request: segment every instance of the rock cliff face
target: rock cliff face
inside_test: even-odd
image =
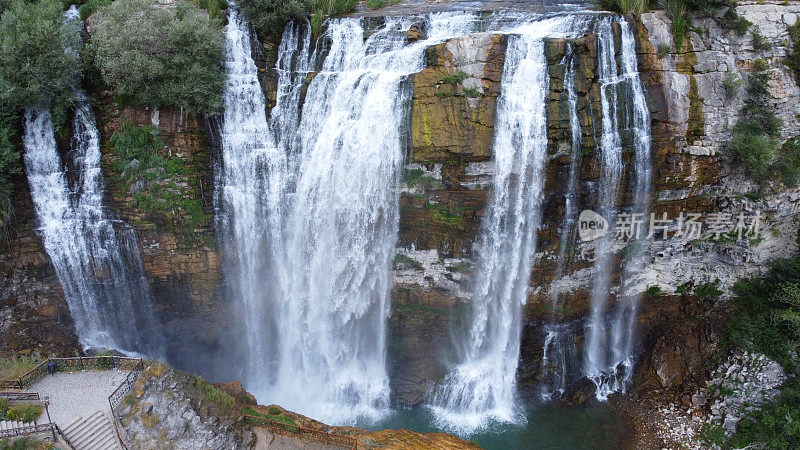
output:
[[[799,191],[775,185],[764,191],[729,164],[723,152],[746,99],[747,83],[732,97],[722,85],[731,70],[745,81],[757,58],[768,60],[772,103],[783,124],[782,139],[798,135],[798,87],[790,71],[783,65],[788,43],[787,25],[794,24],[800,7],[773,5],[742,5],[737,12],[752,22],[773,47],[765,52],[755,52],[750,35],[743,37],[724,29],[711,18],[696,21],[701,34],[690,32],[682,48],[659,58],[657,48],[673,44],[669,18],[662,12],[647,13],[638,21],[628,18],[635,26],[639,67],[651,110],[653,178],[651,211],[677,218],[678,212],[750,214],[760,211],[763,218],[761,239],[729,243],[706,240],[679,242],[673,239],[656,242],[641,250],[647,260],[627,291],[634,294],[658,285],[666,295],[644,299],[639,318],[645,355],[639,384],[648,379],[662,386],[676,386],[688,380],[711,352],[708,332],[709,322],[688,319],[709,316],[715,306],[690,295],[672,295],[683,282],[688,288],[719,279],[722,290],[741,277],[759,270],[771,259],[797,253]],[[485,34],[452,40],[429,50],[428,68],[415,77],[415,94],[411,128],[413,148],[405,179],[401,213],[401,231],[396,268],[392,340],[409,356],[397,370],[407,389],[410,371],[423,378],[441,372],[431,369],[446,357],[432,350],[447,342],[447,333],[425,325],[434,320],[451,325],[451,319],[461,317],[464,310],[446,306],[469,303],[469,281],[492,172],[491,133],[480,132],[493,123],[494,102],[460,97],[461,87],[443,82],[459,72],[459,63],[473,69],[490,60],[502,41]],[[545,210],[526,308],[527,326],[524,330],[520,378],[523,387],[533,387],[541,377],[542,324],[550,315],[552,287],[568,291],[561,315],[572,328],[579,353],[593,270],[579,243],[570,243],[564,276],[553,279],[570,161],[569,117],[566,107],[564,55],[568,46],[577,56],[575,79],[583,141],[577,196],[578,210],[593,207],[599,171],[596,125],[602,118],[597,80],[597,36],[590,34],[576,40],[548,40],[546,48],[551,81],[548,102],[549,158],[544,206]],[[461,74],[464,80],[479,81],[487,95],[496,95],[494,72]],[[436,379],[417,380],[408,396],[400,389],[401,401],[412,401]],[[473,49],[468,60],[459,59],[457,51],[467,40]],[[622,192],[618,206],[628,205],[630,192]],[[471,145],[462,145],[462,135],[471,137]],[[630,152],[624,153],[626,167],[630,167]],[[629,186],[627,169],[621,185]],[[415,335],[413,323],[424,332]],[[487,111],[469,109],[472,104]]]
[[[15,193],[13,201],[14,213],[3,238],[0,242],[0,319],[0,355],[14,352],[27,353],[37,350],[44,355],[52,353],[70,355],[77,349],[77,339],[74,333],[74,326],[55,271],[48,258],[41,240],[34,230],[38,227],[27,183],[21,176],[15,183]]]
[[[220,331],[226,329],[226,318],[230,318],[222,294],[222,272],[213,223],[213,177],[212,162],[215,152],[208,126],[202,118],[188,116],[176,109],[153,110],[129,106],[119,108],[106,91],[98,116],[102,142],[102,165],[111,209],[137,231],[145,270],[149,277],[157,315],[166,333],[169,360],[181,366],[202,370],[205,363],[186,356],[194,348],[207,351],[216,347]],[[178,157],[183,161],[186,171],[147,184],[140,182],[127,183],[115,168],[116,156],[108,142],[126,124],[155,127],[165,147],[158,152],[165,157]],[[152,193],[150,202],[139,194]],[[169,207],[160,207],[160,200],[168,201]],[[155,184],[163,185],[164,189],[155,189]]]

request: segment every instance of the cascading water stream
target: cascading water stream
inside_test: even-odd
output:
[[[633,194],[631,214],[641,214],[644,224],[648,223],[650,189],[651,177],[651,150],[649,112],[644,94],[644,87],[637,74],[634,33],[624,21],[621,25],[621,61],[624,74],[632,74],[629,79],[633,102],[632,113],[625,116],[628,122],[625,127],[633,130],[634,148],[634,176],[631,182]],[[612,325],[612,360],[623,366],[622,390],[627,385],[633,374],[633,360],[635,348],[637,315],[641,292],[627,292],[624,282],[621,291],[623,295],[617,307],[617,312]],[[625,262],[623,279],[627,283],[633,284],[637,272],[642,266],[642,259],[638,254],[644,245],[646,230],[642,230],[642,234],[627,243],[634,249]]]
[[[541,217],[544,181],[543,170],[547,155],[547,142],[545,106],[549,83],[543,37],[557,35],[559,30],[570,30],[570,19],[562,17],[523,26],[509,37],[497,110],[494,150],[495,168],[492,196],[488,215],[484,223],[478,263],[476,287],[473,294],[472,319],[468,335],[462,341],[459,350],[460,363],[450,368],[430,405],[438,426],[461,435],[468,435],[494,421],[512,423],[525,420],[515,405],[516,389],[516,371],[520,352],[521,308],[525,303]]]
[[[247,386],[252,388],[269,381],[275,369],[269,362],[276,360],[276,349],[270,343],[280,339],[272,317],[277,313],[271,309],[270,299],[282,296],[281,286],[287,283],[287,277],[280,262],[286,259],[283,244],[282,218],[284,209],[283,195],[287,178],[287,160],[285,152],[277,148],[267,123],[264,95],[257,76],[257,68],[251,56],[250,28],[233,5],[228,10],[228,23],[226,27],[226,58],[227,80],[224,92],[225,109],[221,133],[222,161],[217,189],[221,204],[218,213],[218,229],[225,250],[232,253],[226,256],[231,263],[226,272],[238,303],[242,309],[248,360],[245,378]]]
[[[243,308],[250,360],[247,385],[258,397],[333,424],[353,424],[359,421],[373,422],[386,414],[389,401],[385,335],[394,248],[399,224],[399,178],[405,155],[403,129],[411,98],[408,76],[424,67],[423,49],[472,27],[472,15],[445,14],[430,16],[428,39],[408,45],[405,34],[412,22],[391,19],[365,41],[362,23],[355,19],[329,20],[324,38],[331,44],[321,69],[309,83],[301,111],[300,93],[317,57],[311,53],[308,34],[294,27],[286,30],[279,57],[279,97],[268,126],[256,68],[251,58],[248,27],[231,7],[227,35],[229,81],[225,92],[226,108],[222,134],[223,166],[218,182],[221,192],[220,225],[238,264],[229,272]]]
[[[559,235],[559,247],[553,279],[558,280],[563,276],[567,260],[567,247],[575,233],[575,225],[577,217],[576,195],[582,143],[582,131],[578,116],[577,94],[575,84],[575,58],[571,45],[568,45],[567,52],[563,62],[565,66],[564,88],[567,94],[568,106],[570,113],[571,153],[568,183],[565,192],[565,211]],[[556,286],[551,293],[551,323],[546,326],[542,360],[542,370],[546,377],[541,394],[543,400],[552,399],[554,395],[562,395],[566,389],[568,364],[571,356],[574,352],[574,343],[569,342],[571,337],[569,324],[557,323],[561,316],[562,292]]]
[[[66,170],[57,149],[50,113],[46,110],[28,110],[24,117],[25,166],[45,248],[54,266],[65,295],[82,346],[86,349],[111,349],[132,355],[144,355],[157,359],[164,358],[164,338],[153,311],[149,285],[142,267],[135,232],[126,224],[110,219],[103,204],[103,182],[100,167],[100,152],[98,132],[85,94],[76,91],[78,101],[73,126],[74,134],[67,164],[75,174]]]
[[[627,23],[620,18],[621,38],[620,60],[622,73],[618,73],[611,19],[601,21],[599,28],[599,57],[603,127],[601,148],[603,177],[600,191],[599,212],[613,224],[617,213],[617,203],[622,171],[622,141],[621,128],[632,129],[634,138],[634,175],[632,185],[634,196],[634,212],[646,211],[651,174],[650,161],[650,138],[649,115],[643,88],[638,73],[633,35]],[[603,401],[611,393],[623,390],[632,376],[633,348],[638,300],[635,295],[621,299],[617,312],[611,319],[606,311],[611,288],[610,284],[612,251],[614,237],[612,233],[601,238],[596,243],[595,275],[592,291],[592,306],[588,329],[589,333],[584,362],[584,374],[597,385],[596,396]],[[630,96],[633,111],[618,111],[618,96],[620,92]],[[627,262],[624,270],[629,276],[637,263]],[[620,119],[627,119],[625,123],[620,123]]]

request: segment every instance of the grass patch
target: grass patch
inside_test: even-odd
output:
[[[465,72],[463,71],[459,71],[454,74],[445,77],[440,81],[445,84],[455,85],[460,83],[464,80],[470,76]]]
[[[704,423],[697,437],[698,441],[707,445],[708,446],[722,446],[726,440],[725,430],[721,425],[713,423]]]
[[[10,358],[4,358],[0,359],[0,379],[7,380],[16,379],[23,375],[38,365],[42,362],[42,355],[38,352],[34,352],[29,355],[19,355],[15,354]]]
[[[470,87],[469,88],[465,88],[463,89],[464,93],[465,96],[469,98],[476,98],[480,97],[480,92],[476,89],[478,88]]]
[[[148,429],[152,429],[153,428],[160,423],[160,419],[157,415],[150,413],[146,413],[141,415],[141,421],[143,426]]]
[[[726,148],[728,160],[734,165],[743,169],[747,176],[760,183],[765,183],[771,170],[772,165],[778,145],[782,121],[775,116],[773,107],[770,102],[769,83],[770,77],[766,71],[767,63],[763,60],[759,60],[754,63],[755,72],[749,76],[748,97],[741,118],[732,131],[732,138]]]
[[[53,443],[36,439],[29,437],[16,438],[12,443],[9,439],[10,438],[0,439],[0,450],[49,450],[55,448]]]
[[[599,8],[606,10],[614,11],[622,13],[632,13],[638,15],[649,10],[650,8],[650,0],[596,0],[596,3]]]
[[[193,386],[202,397],[204,402],[213,404],[224,409],[229,409],[233,407],[235,403],[234,397],[230,394],[219,389],[206,381],[198,375],[193,375],[191,378],[191,382]]]
[[[662,289],[660,286],[656,285],[651,285],[653,286],[650,286],[644,291],[643,296],[646,298],[652,299],[657,297],[658,296],[662,293]]]
[[[7,401],[3,403],[0,403],[0,414],[5,420],[22,422],[25,423],[35,422],[41,415],[43,411],[43,406],[30,404],[21,404],[12,406],[11,407]]]
[[[657,53],[659,58],[663,58],[672,51],[672,47],[669,44],[665,43],[660,43],[657,48]]]
[[[765,51],[771,49],[772,47],[771,43],[770,43],[756,30],[751,31],[753,47],[755,51]]]
[[[724,293],[718,287],[720,283],[720,279],[716,279],[715,281],[698,285],[694,290],[695,295],[704,300],[712,299],[720,297]]]
[[[274,407],[269,410],[270,414],[269,416],[252,409],[253,408],[244,408],[243,413],[247,415],[265,419],[264,421],[259,421],[258,419],[251,417],[246,418],[253,423],[271,424],[269,421],[280,422],[285,430],[297,433],[300,431],[296,422],[290,417],[282,415],[280,409]],[[279,410],[277,414],[272,413],[275,409]]]
[[[79,8],[79,12],[81,20],[85,20],[87,18],[99,9],[110,4],[112,0],[89,0],[81,5]]]
[[[797,357],[800,343],[800,258],[776,260],[765,276],[740,280],[734,287],[735,298],[731,321],[723,329],[720,344],[722,351],[735,347],[764,354],[779,363],[787,373],[788,379],[781,388],[778,398],[744,417],[738,424],[738,430],[728,444],[734,448],[741,448],[754,444],[771,448],[800,448],[800,368]]]
[[[423,267],[422,263],[412,258],[402,254],[396,254],[394,259],[395,265],[399,265],[404,264],[408,265],[415,269],[422,269]]]
[[[403,0],[367,0],[366,5],[369,9],[378,9],[388,5],[393,5],[401,2]]]
[[[725,29],[735,31],[740,36],[745,36],[752,24],[746,19],[740,16],[733,7],[728,8],[719,21],[720,25]]]
[[[453,266],[451,266],[447,267],[447,269],[454,272],[463,273],[471,273],[472,269],[469,264],[465,261],[460,261],[459,263]]]
[[[198,180],[189,177],[189,171],[184,160],[176,156],[166,157],[162,155],[164,144],[153,125],[138,127],[126,122],[114,135],[109,142],[115,156],[113,175],[127,191],[132,193],[135,205],[144,213],[153,217],[155,221],[179,233],[186,244],[196,243],[199,237],[195,230],[206,225],[212,218],[205,212],[199,194],[194,191],[194,185]]]
[[[729,97],[733,97],[737,95],[740,88],[742,84],[741,78],[736,74],[730,71],[723,82],[723,85],[725,89],[726,95]]]
[[[780,173],[783,183],[787,186],[792,187],[796,187],[800,181],[800,136],[787,140],[781,148],[775,164],[776,171]]]

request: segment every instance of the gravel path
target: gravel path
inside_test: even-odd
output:
[[[49,409],[52,420],[63,428],[70,424],[78,417],[86,417],[99,410],[110,414],[108,397],[124,380],[128,372],[112,369],[110,370],[91,370],[69,373],[61,372],[51,375],[47,375],[28,389],[29,392],[38,392],[43,400],[44,396],[50,397]]]

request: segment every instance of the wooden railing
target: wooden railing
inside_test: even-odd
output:
[[[35,392],[0,392],[0,398],[5,398],[12,401],[36,401],[40,400],[39,394]]]
[[[127,368],[132,369],[142,359],[114,356],[94,356],[87,357],[49,358],[41,363],[18,378],[10,380],[0,380],[0,389],[25,389],[49,373],[48,366],[51,362],[55,364],[54,371],[60,371],[93,369]]]
[[[122,383],[112,393],[108,399],[111,410],[114,427],[120,445],[126,450],[130,449],[126,441],[124,432],[120,425],[120,417],[117,412],[120,403],[129,392],[133,389],[135,381],[144,369],[143,360],[139,359],[138,363],[135,364]]]
[[[320,430],[308,428],[293,424],[290,424],[263,417],[246,414],[244,414],[245,418],[255,421],[262,421],[269,425],[281,427],[288,429],[290,428],[298,433],[305,433],[315,437],[327,444],[335,445],[354,450],[357,449],[358,440],[354,438]]]
[[[132,389],[137,376],[142,373],[144,366],[143,359],[114,356],[103,356],[59,358],[50,358],[42,362],[18,378],[10,380],[0,380],[0,388],[24,389],[30,386],[50,372],[50,363],[54,372],[90,369],[125,369],[129,371],[125,379],[108,398],[116,435],[123,448],[129,450],[130,448],[124,438],[124,432],[120,426],[120,418],[116,411],[120,402]],[[70,448],[75,449],[59,427],[54,423],[34,425],[20,427],[0,432],[0,438],[29,434],[44,431],[51,431],[60,435]],[[15,392],[1,392],[0,396],[16,400],[39,400],[39,393]]]

